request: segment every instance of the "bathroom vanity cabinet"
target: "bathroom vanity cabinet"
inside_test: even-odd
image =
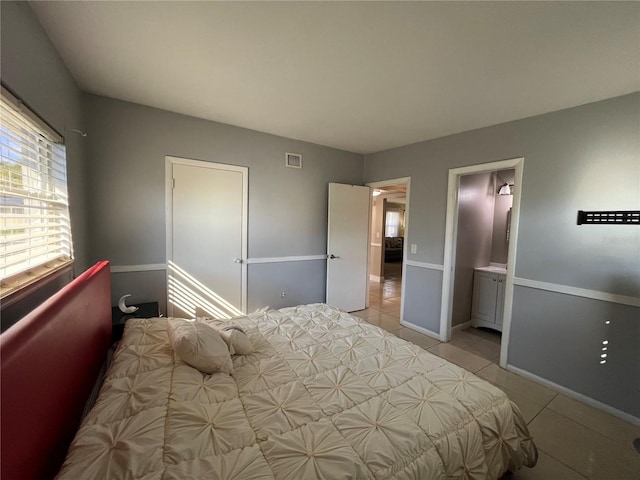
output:
[[[503,317],[506,274],[506,269],[493,267],[482,267],[474,269],[474,278],[471,319],[473,327],[485,327],[500,331],[502,331]]]

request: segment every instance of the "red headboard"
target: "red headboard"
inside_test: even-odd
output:
[[[1,458],[0,473],[2,480],[52,479],[61,466],[76,429],[85,404],[109,347],[111,336],[111,290],[109,262],[103,261],[96,264],[0,335],[0,403],[1,437],[0,454]]]

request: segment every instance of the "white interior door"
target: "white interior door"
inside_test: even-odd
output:
[[[368,289],[368,259],[370,203],[371,196],[369,187],[329,183],[328,208],[327,275],[326,302],[346,311],[354,311],[366,308]]]
[[[168,315],[192,317],[203,314],[218,317],[227,318],[241,314],[246,309],[246,224],[247,168],[180,159],[168,157],[167,172],[170,176],[170,197],[167,246],[168,270]]]

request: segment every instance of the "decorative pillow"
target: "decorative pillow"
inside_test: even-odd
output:
[[[249,318],[245,316],[240,316],[229,319],[218,319],[210,317],[196,317],[196,320],[204,323],[215,329],[226,343],[232,355],[244,355],[252,353],[254,349],[250,339],[243,329],[239,326],[232,323],[236,321],[241,322]]]
[[[253,352],[253,346],[248,336],[240,327],[233,326],[223,327],[221,334],[222,337],[229,347],[230,353],[244,355],[249,354]]]
[[[231,373],[233,366],[227,345],[216,330],[203,323],[177,318],[168,318],[168,336],[176,354],[186,363],[207,374],[218,372]]]

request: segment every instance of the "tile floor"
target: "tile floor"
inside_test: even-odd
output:
[[[368,309],[353,313],[359,317],[458,365],[501,388],[520,409],[527,423],[539,451],[539,462],[534,469],[524,468],[514,474],[506,474],[501,480],[640,480],[640,454],[633,447],[633,440],[640,437],[640,427],[626,422],[499,367],[500,335],[489,330],[471,328],[455,332],[450,343],[443,343],[399,324],[400,310],[401,278],[397,264],[387,269],[384,283],[370,283],[370,305]]]

